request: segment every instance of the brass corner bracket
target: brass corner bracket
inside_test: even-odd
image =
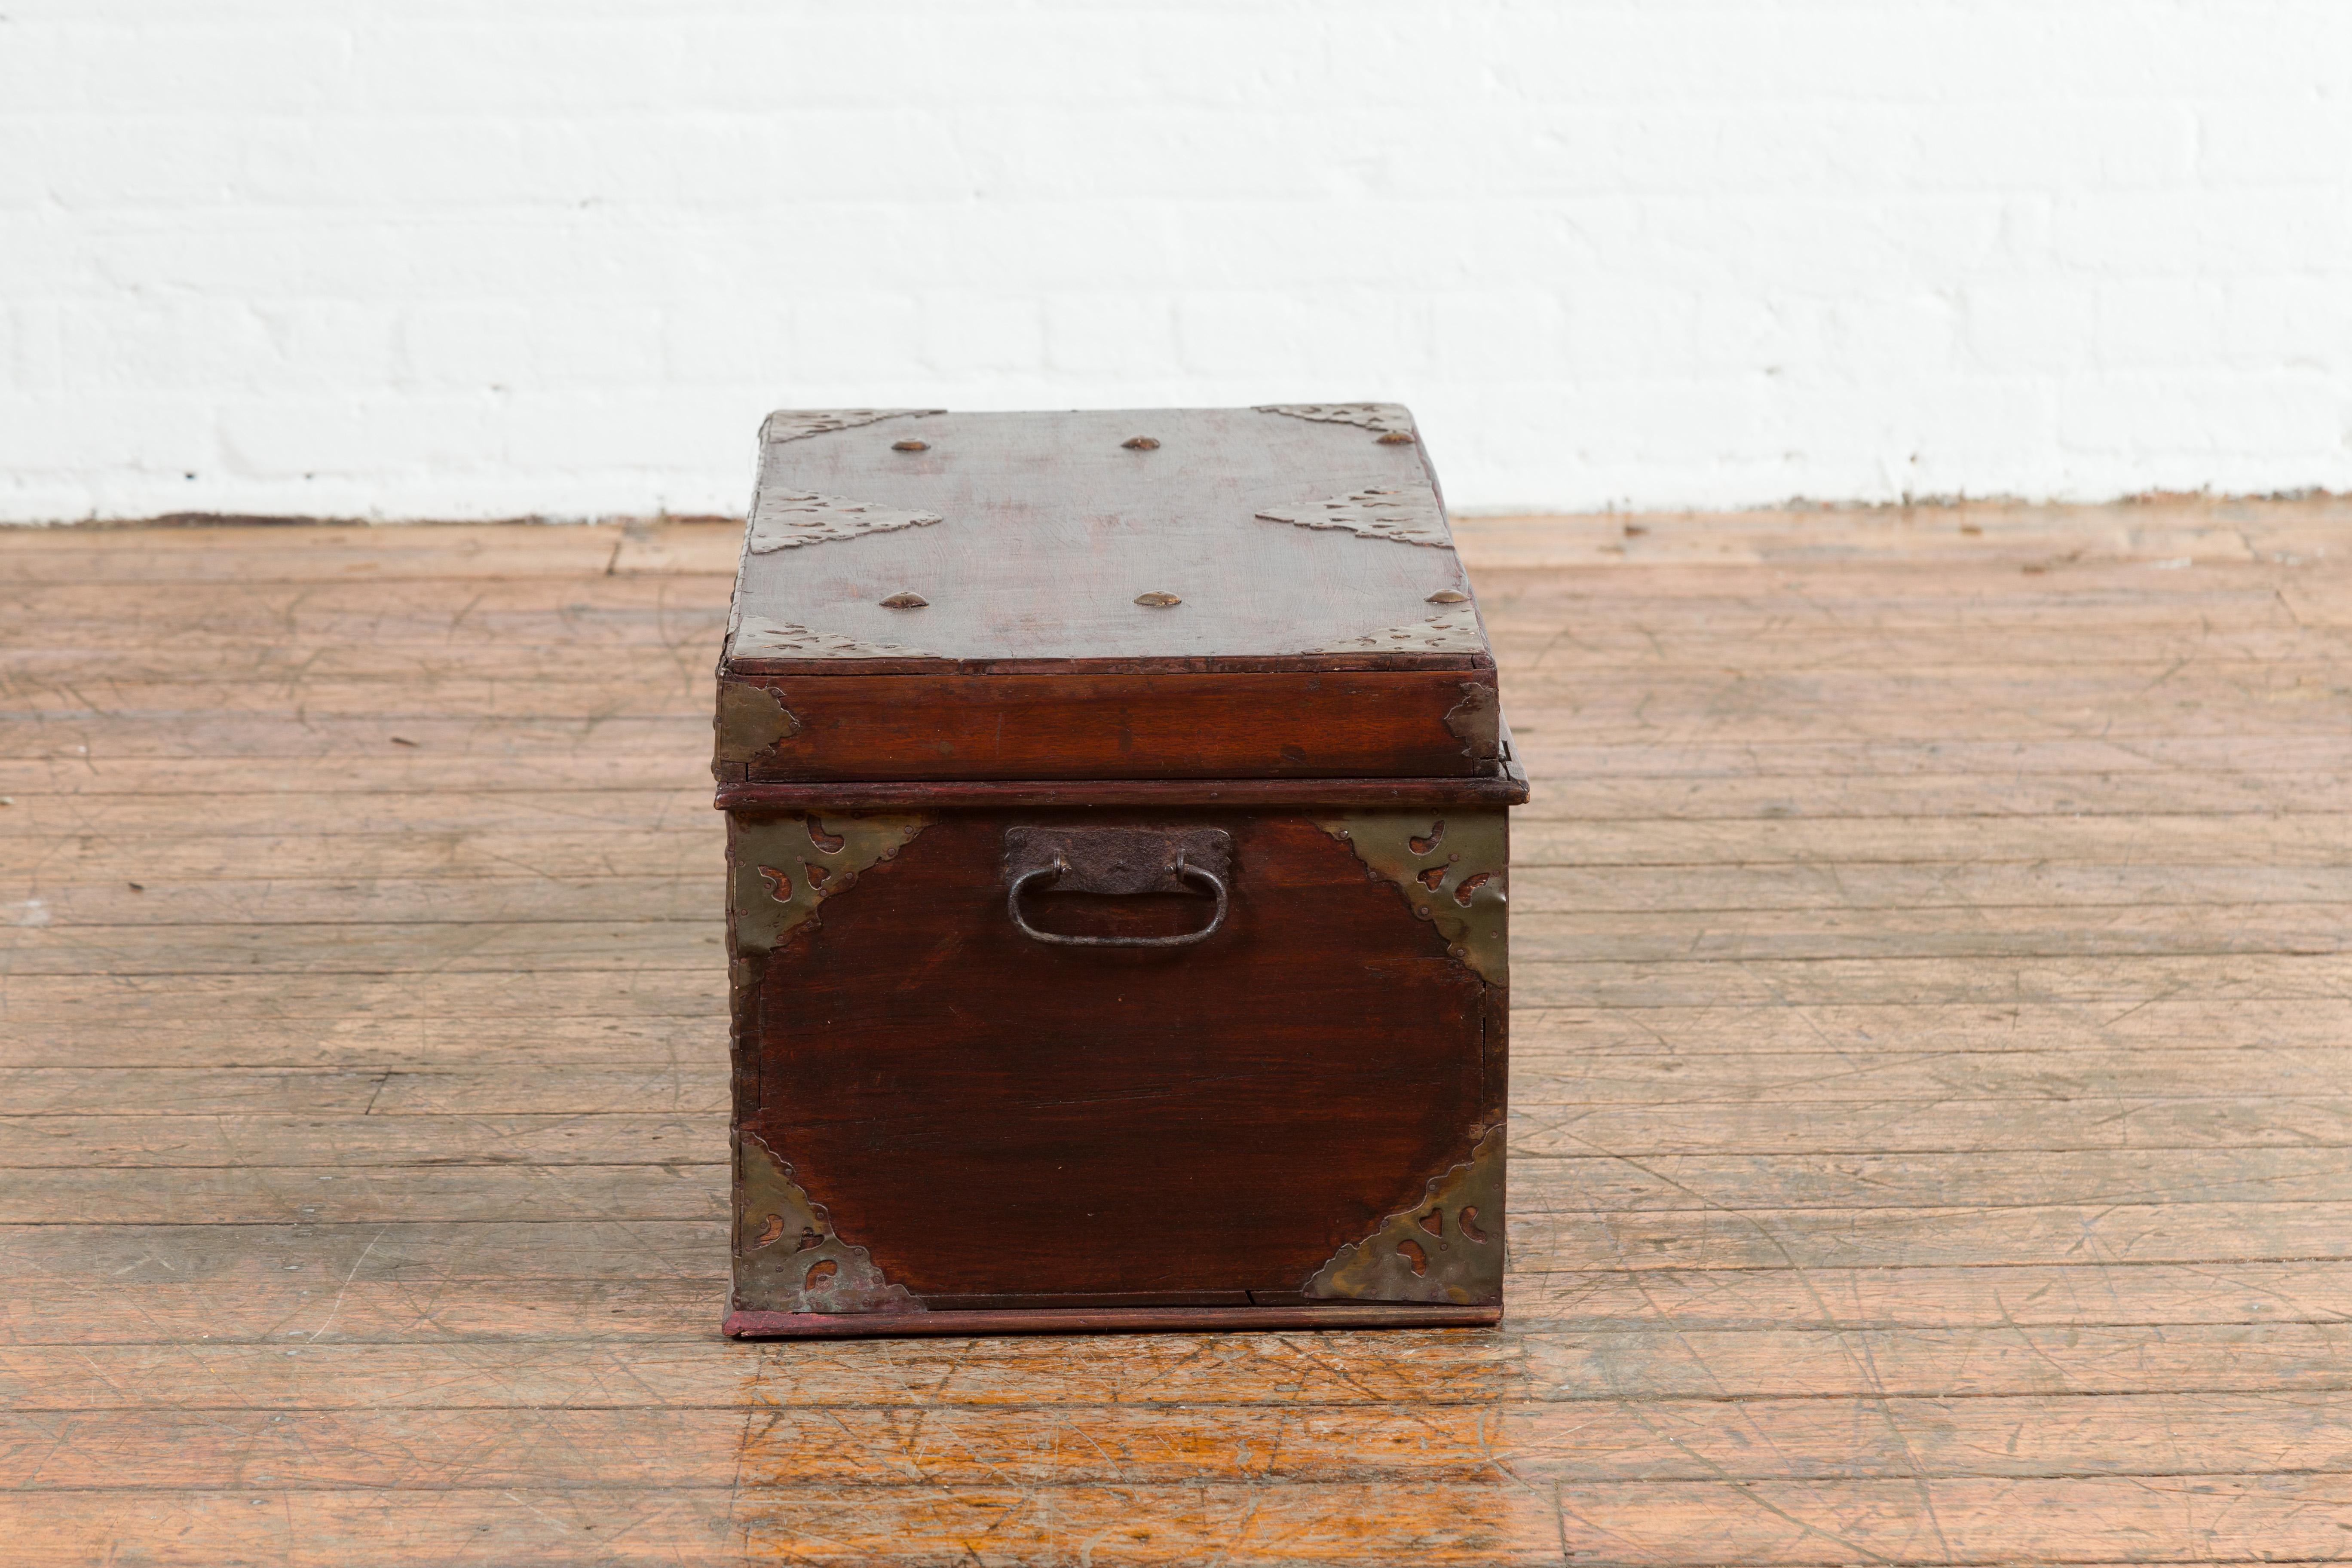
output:
[[[777,688],[740,679],[725,679],[719,685],[714,724],[715,738],[714,755],[718,763],[749,763],[802,731],[802,723],[784,705],[782,692]]]
[[[741,1131],[737,1140],[738,1181],[734,1247],[733,1306],[737,1310],[841,1314],[922,1311],[927,1309],[903,1287],[888,1281],[865,1247],[845,1244],[834,1229],[825,1206],[814,1203],[793,1179],[793,1171],[757,1135]]]
[[[1391,1215],[1364,1241],[1344,1245],[1307,1283],[1303,1292],[1308,1299],[1400,1302],[1483,1304],[1500,1301],[1504,1270],[1506,1128],[1498,1123],[1477,1140],[1469,1159],[1431,1180],[1421,1201]]]
[[[1449,953],[1495,985],[1507,985],[1507,818],[1502,810],[1455,811],[1444,816],[1389,811],[1356,813],[1316,820],[1318,827],[1348,845],[1375,877],[1396,884],[1415,917],[1430,921],[1447,941]]]
[[[854,886],[862,871],[893,858],[934,818],[913,814],[821,816],[814,813],[772,820],[730,817],[731,881],[730,912],[737,952],[772,952],[789,931],[816,919],[819,904]]]
[[[1463,754],[1475,762],[1496,761],[1502,750],[1502,728],[1498,691],[1495,686],[1483,681],[1463,681],[1460,700],[1443,716],[1447,731],[1463,742]]]

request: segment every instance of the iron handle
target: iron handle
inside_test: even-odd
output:
[[[1062,935],[1041,931],[1027,923],[1020,907],[1021,895],[1032,884],[1046,879],[1057,881],[1069,868],[1067,858],[1057,857],[1051,864],[1023,873],[1013,881],[1007,898],[1008,913],[1016,929],[1027,938],[1045,944],[1092,947],[1169,948],[1190,945],[1207,939],[1220,929],[1228,910],[1228,893],[1224,881],[1210,870],[1189,865],[1181,853],[1166,869],[1176,878],[1205,884],[1213,894],[1216,907],[1210,923],[1196,931],[1166,937],[1096,937]]]

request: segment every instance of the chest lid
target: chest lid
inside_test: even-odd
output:
[[[721,668],[719,769],[721,778],[790,780],[1454,776],[1493,772],[1498,751],[1494,663],[1411,415],[1393,404],[966,415],[935,410],[785,411],[769,416]]]

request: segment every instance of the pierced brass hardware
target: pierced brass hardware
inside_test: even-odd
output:
[[[1432,548],[1452,549],[1452,542],[1434,494],[1425,489],[1411,490],[1384,487],[1370,487],[1354,492],[1299,505],[1263,510],[1255,514],[1257,520],[1316,530],[1340,530],[1372,538]]]
[[[837,410],[781,410],[772,413],[763,423],[761,434],[762,445],[773,445],[834,432],[898,417],[918,417],[944,413],[943,409],[845,409]]]
[[[865,1247],[847,1244],[835,1232],[827,1208],[812,1201],[793,1178],[793,1172],[755,1134],[739,1133],[732,1305],[739,1310],[854,1314],[925,1310],[925,1306],[902,1286],[889,1282]]]
[[[1403,405],[1380,403],[1360,403],[1356,404],[1256,405],[1255,411],[1279,415],[1314,422],[1341,423],[1385,433],[1405,433],[1412,428],[1410,413]]]
[[[1364,1241],[1344,1245],[1306,1284],[1303,1294],[1311,1299],[1469,1304],[1500,1300],[1505,1261],[1506,1129],[1498,1123],[1479,1137],[1468,1159],[1431,1180],[1421,1201],[1391,1215]]]
[[[1465,604],[1452,605],[1426,619],[1328,645],[1322,652],[1381,651],[1474,652],[1484,647],[1475,614]]]
[[[1501,724],[1498,693],[1495,685],[1465,680],[1462,686],[1463,699],[1443,717],[1448,731],[1464,742],[1464,755],[1475,761],[1493,761],[1500,755]]]
[[[731,659],[794,658],[933,658],[940,656],[929,650],[888,642],[870,641],[793,623],[778,622],[761,616],[745,616],[728,639],[727,655]]]
[[[1507,817],[1501,810],[1467,810],[1445,813],[1364,812],[1316,820],[1318,826],[1346,843],[1374,875],[1397,886],[1415,917],[1430,921],[1447,942],[1449,953],[1493,984],[1507,985]]]
[[[927,816],[845,814],[747,820],[730,816],[732,879],[730,910],[737,952],[772,952],[793,929],[817,920],[819,904],[855,885],[861,872],[894,857],[934,819]]]
[[[938,524],[944,520],[939,513],[895,508],[810,491],[772,491],[761,489],[750,520],[748,547],[752,553],[764,553],[862,537],[871,534]]]
[[[782,693],[773,688],[738,679],[720,683],[715,722],[715,757],[720,763],[747,763],[801,731],[802,724],[783,705]]]

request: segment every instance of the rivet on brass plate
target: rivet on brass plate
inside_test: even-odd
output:
[[[910,591],[901,591],[879,601],[881,606],[896,609],[909,609],[928,606],[929,600]]]
[[[1376,437],[1378,444],[1393,445],[1412,444],[1416,439],[1412,433],[1404,431],[1389,431]]]
[[[1426,603],[1451,605],[1466,602],[1469,596],[1465,594],[1453,589],[1443,589],[1428,596]]]
[[[1157,438],[1146,436],[1136,436],[1121,443],[1123,447],[1133,450],[1156,450],[1161,444]]]
[[[1150,607],[1171,607],[1182,603],[1178,595],[1163,592],[1150,592],[1138,595],[1134,601],[1135,605]]]
[[[918,452],[927,450],[929,444],[922,440],[908,438],[892,443],[892,450],[906,452]]]

